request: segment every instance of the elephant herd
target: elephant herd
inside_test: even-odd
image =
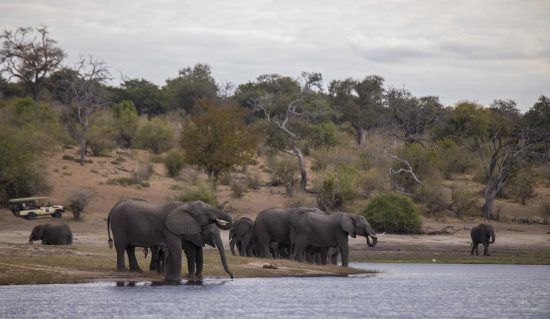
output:
[[[148,269],[164,274],[164,280],[168,283],[177,283],[181,282],[182,258],[182,250],[185,254],[188,268],[187,280],[192,281],[203,281],[203,247],[207,244],[217,249],[224,269],[232,279],[233,275],[227,264],[220,229],[229,231],[229,241],[231,252],[235,255],[235,247],[240,256],[283,258],[319,264],[336,264],[340,256],[342,266],[347,267],[349,262],[349,252],[348,237],[364,236],[368,247],[375,247],[379,237],[364,217],[360,215],[342,212],[326,213],[317,208],[298,207],[294,208],[272,208],[261,211],[254,220],[247,217],[242,217],[234,222],[229,214],[202,201],[181,202],[173,201],[159,205],[153,204],[141,199],[128,199],[117,202],[109,213],[107,221],[108,245],[116,248],[117,262],[117,271],[127,271],[124,254],[128,255],[129,271],[141,272],[135,253],[135,247],[143,247],[146,255],[150,250],[152,258]],[[40,239],[44,245],[63,245],[72,244],[73,238],[72,232],[66,224],[42,224],[34,227],[29,238],[29,243]],[[478,255],[478,244],[484,245],[484,255],[489,256],[489,245],[495,242],[495,231],[492,225],[481,224],[471,229],[472,248],[470,253]]]
[[[297,207],[299,208],[270,208],[259,213],[255,221],[246,217],[238,219],[231,228],[229,236],[231,252],[235,255],[235,246],[241,256],[271,257],[276,258],[286,258],[320,264],[337,263],[338,255],[341,256],[342,266],[348,266],[349,254],[348,235],[354,238],[358,235],[365,237],[368,247],[376,246],[378,236],[363,216],[349,213],[337,212],[328,214],[316,208]]]

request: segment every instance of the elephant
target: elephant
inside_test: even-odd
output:
[[[166,266],[166,262],[168,257],[168,251],[166,246],[157,245],[159,246],[153,246],[148,248],[144,248],[145,259],[146,258],[148,249],[151,251],[151,259],[149,267],[149,271],[155,271],[160,274],[164,274]]]
[[[53,224],[48,223],[44,224],[41,224],[34,227],[29,238],[29,243],[32,245],[33,241],[42,240],[42,245],[71,245],[73,242],[73,235],[68,225],[63,223],[61,224]]]
[[[110,211],[107,220],[108,242],[110,247],[114,244],[117,255],[117,271],[126,271],[124,256],[125,250],[128,256],[130,271],[141,271],[135,256],[135,247],[167,246],[168,255],[164,280],[168,283],[180,283],[181,279],[182,257],[182,250],[183,240],[191,241],[202,248],[203,242],[200,235],[204,228],[214,223],[219,229],[229,230],[232,224],[232,218],[222,210],[213,207],[201,201],[194,201],[185,203],[174,201],[161,205],[156,205],[140,199],[129,199],[118,202]],[[112,228],[113,238],[109,235]]]
[[[305,260],[305,251],[309,246],[325,248],[334,247],[339,247],[343,267],[347,267],[349,257],[348,234],[354,238],[358,235],[366,237],[368,247],[374,247],[377,243],[377,235],[363,216],[349,213],[337,212],[329,215],[325,215],[309,212],[305,212],[298,219],[291,221],[294,225],[294,248],[292,258],[301,261]]]
[[[243,217],[235,221],[229,233],[230,247],[232,254],[235,255],[235,245],[237,249],[240,256],[246,256],[251,257],[256,255],[255,249],[256,243],[254,232],[254,221],[247,217]]]
[[[308,246],[305,251],[305,258],[307,262],[324,265],[331,264],[336,265],[338,260],[339,254],[339,247],[320,247]]]
[[[183,235],[182,242],[182,248],[184,251],[186,256],[188,267],[188,274],[187,279],[190,281],[197,281],[199,282],[203,280],[202,269],[203,271],[203,246],[206,244],[218,249],[224,271],[229,274],[232,280],[234,277],[227,264],[224,249],[223,242],[222,242],[219,229],[215,226],[211,224],[203,227],[201,233],[197,235]]]
[[[475,249],[475,255],[478,255],[478,245],[481,243],[484,247],[484,256],[490,256],[489,248],[489,244],[493,244],[496,238],[495,233],[494,227],[491,225],[483,224],[483,223],[471,229],[471,234],[472,244],[471,255],[473,255]]]
[[[259,257],[268,257],[270,254],[270,244],[274,242],[278,242],[278,247],[290,247],[289,252],[291,255],[292,251],[292,239],[294,232],[291,226],[291,220],[298,219],[303,213],[310,212],[316,214],[326,214],[317,208],[297,207],[299,208],[271,208],[264,210],[257,215],[255,222],[254,231]]]

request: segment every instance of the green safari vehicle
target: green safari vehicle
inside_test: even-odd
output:
[[[8,200],[10,209],[14,215],[20,217],[25,218],[31,220],[36,218],[37,216],[50,215],[55,218],[61,218],[62,214],[64,210],[63,206],[59,205],[52,205],[48,197],[29,197],[25,198],[17,198]]]

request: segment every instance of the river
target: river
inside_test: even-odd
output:
[[[213,279],[206,280],[203,285],[160,286],[149,283],[139,283],[134,286],[109,283],[0,286],[0,318],[550,318],[550,266],[498,265],[395,264],[360,264],[351,266],[378,269],[381,273],[371,276],[302,278],[277,278]]]

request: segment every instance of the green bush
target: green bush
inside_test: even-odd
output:
[[[96,119],[95,124],[91,126],[87,135],[86,138],[87,145],[90,150],[94,156],[98,156],[105,155],[116,147],[116,144],[114,140],[114,134],[112,126],[108,122],[104,122],[100,120]]]
[[[333,146],[337,145],[338,141],[337,136],[337,129],[336,125],[332,122],[324,122],[317,124],[313,124],[308,127],[307,137],[309,144],[315,148],[326,146]]]
[[[122,102],[112,105],[111,109],[113,120],[112,122],[115,133],[116,139],[119,144],[124,147],[130,147],[135,136],[137,131],[138,125],[138,115],[136,109],[133,102],[128,100],[123,100]]]
[[[167,170],[168,175],[171,177],[176,177],[178,176],[185,165],[185,161],[183,156],[180,152],[176,150],[171,150],[165,157],[163,162]]]
[[[336,169],[327,171],[317,186],[318,192],[318,202],[321,207],[325,208],[332,209],[344,206],[347,203],[353,201],[355,197],[363,192],[365,178],[363,174],[355,168],[351,166],[342,165]]]
[[[180,195],[176,197],[176,200],[183,202],[188,202],[198,200],[200,200],[211,205],[212,206],[217,207],[218,203],[216,198],[214,194],[208,186],[202,184],[196,187],[190,187],[184,192]]]
[[[392,193],[377,196],[372,200],[362,213],[375,229],[379,229],[387,232],[398,233],[421,233],[422,222],[419,210],[410,198],[399,194]]]
[[[47,146],[38,142],[34,137],[37,133],[33,130],[29,130],[25,128],[16,128],[8,123],[2,123],[2,113],[0,116],[0,204],[4,203],[11,198],[32,196],[49,193],[51,187],[48,183],[46,177],[47,171],[45,165],[40,160],[43,148],[47,148]]]
[[[154,154],[159,154],[166,151],[172,147],[174,137],[170,125],[165,120],[158,118],[154,118],[139,129],[134,139],[134,145],[138,148],[151,150]]]
[[[439,170],[441,171],[445,179],[452,179],[452,173],[463,173],[475,170],[478,162],[474,154],[463,146],[459,146],[451,138],[445,138],[437,142],[436,147],[438,161],[437,162]]]

